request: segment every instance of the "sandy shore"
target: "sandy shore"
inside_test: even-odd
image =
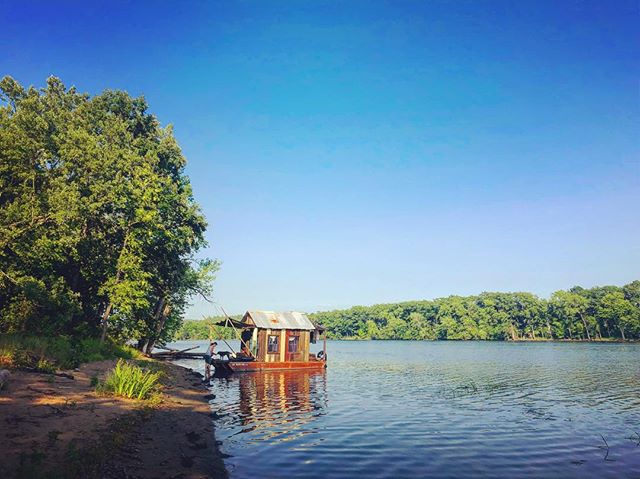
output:
[[[0,442],[2,446],[1,477],[14,478],[178,478],[191,479],[228,477],[216,442],[206,390],[197,374],[173,364],[160,364],[166,373],[162,402],[155,407],[148,407],[141,402],[97,394],[92,383],[97,378],[102,379],[116,361],[102,361],[83,365],[77,370],[65,372],[73,375],[73,379],[36,373],[12,372],[9,382],[0,393]]]

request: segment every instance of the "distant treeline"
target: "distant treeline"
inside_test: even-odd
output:
[[[218,326],[214,324],[226,318],[220,316],[208,317],[201,320],[185,320],[174,335],[173,340],[192,340],[215,339],[236,339],[235,331],[231,328]]]
[[[612,286],[595,287],[590,289],[578,287],[556,292],[547,300],[530,293],[497,293],[487,292],[474,296],[451,296],[428,301],[414,301],[365,307],[357,306],[349,309],[315,313],[310,316],[313,321],[326,327],[330,338],[421,340],[425,339],[482,340],[563,339],[576,340],[625,339],[640,339],[640,281],[635,281],[622,287]]]

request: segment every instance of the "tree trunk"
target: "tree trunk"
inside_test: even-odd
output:
[[[619,326],[619,329],[621,333],[622,339],[622,340],[626,340],[625,333],[624,335],[624,330],[622,326]]]
[[[106,338],[107,328],[107,321],[110,315],[112,308],[113,304],[109,303],[102,316],[102,325],[101,342],[104,342]]]
[[[602,339],[602,336],[600,326],[596,319],[596,336],[598,339]]]
[[[166,321],[171,309],[170,305],[165,298],[162,298],[159,303],[157,311],[159,314],[158,321],[157,319],[155,334],[151,337],[147,343],[145,350],[145,354],[150,354],[165,325]]]
[[[107,327],[107,323],[112,310],[113,305],[111,301],[107,307],[102,317],[102,326],[101,343],[106,339]],[[122,248],[118,257],[118,263],[116,275],[116,279],[115,284],[118,284],[121,279],[122,272],[119,266],[120,260],[127,246],[129,236],[127,230],[123,244]]]
[[[155,340],[152,334],[149,334],[145,340],[141,340],[141,345],[139,349],[143,352],[147,354],[154,348]],[[162,296],[157,302],[153,318],[153,324],[157,325],[160,320],[160,317],[165,301]]]
[[[79,283],[81,278],[80,269],[80,265],[76,263],[76,267],[72,275],[70,282],[70,287],[72,291],[77,292]],[[87,238],[88,234],[88,224],[89,223],[85,222],[81,234],[81,239],[83,240]]]
[[[583,314],[580,313],[579,315],[583,323],[587,336],[588,340],[591,341],[591,339],[588,327],[583,315]]]

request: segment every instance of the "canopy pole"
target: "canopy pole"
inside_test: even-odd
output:
[[[323,356],[326,363],[326,343],[327,339],[326,334],[326,328],[323,332],[323,340],[324,338],[323,345]]]
[[[236,353],[231,346],[224,338],[220,338],[229,348],[235,356]],[[227,319],[225,322],[225,326],[227,321],[228,323],[228,321]]]
[[[218,329],[215,325],[211,324],[209,324],[209,342],[210,344],[213,340],[214,333],[215,331],[215,335],[218,335]],[[234,355],[236,353],[233,349],[230,344],[225,341],[221,336],[220,340],[224,342]],[[206,319],[203,314],[203,320]]]
[[[213,340],[214,332],[215,330],[215,333],[219,333],[215,325],[209,324],[209,340],[210,344]],[[235,352],[231,346],[227,342],[224,338],[220,338],[220,340],[224,342],[235,355]],[[206,319],[203,314],[203,320]]]
[[[228,323],[230,324],[237,336],[238,332],[235,327],[230,319],[231,319],[221,305],[220,308],[223,312],[225,316],[225,324]],[[241,345],[242,345],[246,346],[246,350],[249,351],[250,356],[254,356],[250,350],[249,345],[248,346],[244,340],[243,340],[241,334],[239,340],[240,338]],[[235,353],[236,355],[235,351],[231,350]]]

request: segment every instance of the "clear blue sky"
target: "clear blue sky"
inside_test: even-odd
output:
[[[0,14],[0,74],[10,74],[23,83],[41,86],[52,73],[90,94],[112,87],[145,96],[162,123],[172,123],[189,162],[188,171],[210,225],[208,254],[223,261],[214,296],[233,314],[249,308],[313,310],[495,290],[526,290],[542,295],[574,285],[621,284],[640,278],[640,8],[637,1],[364,1],[252,1],[205,2],[4,2]],[[198,302],[189,313],[193,318],[216,311]]]

